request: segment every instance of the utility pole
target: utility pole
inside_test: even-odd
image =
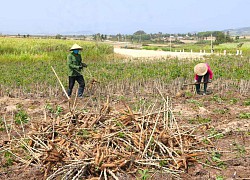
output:
[[[212,37],[213,37],[211,33],[211,53],[213,53],[213,48]]]
[[[171,51],[171,33],[170,35],[170,53]]]

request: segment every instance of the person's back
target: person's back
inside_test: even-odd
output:
[[[207,94],[211,94],[209,93],[211,92],[207,91],[207,87],[208,83],[212,81],[213,75],[213,73],[210,67],[207,63],[201,63],[197,64],[194,68],[196,88],[196,93],[200,95],[205,94],[203,95]],[[204,92],[203,94],[200,90],[200,87],[201,81],[203,78],[204,88]]]

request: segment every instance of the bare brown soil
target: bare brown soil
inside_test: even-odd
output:
[[[197,157],[197,162],[188,162],[188,168],[181,173],[179,179],[219,179],[220,177],[224,179],[250,179],[250,118],[241,118],[240,114],[245,114],[250,112],[250,106],[243,103],[247,100],[249,101],[249,97],[235,94],[224,95],[220,100],[220,94],[216,94],[204,96],[200,96],[196,95],[188,96],[184,94],[180,96],[172,98],[172,103],[173,109],[177,122],[183,126],[196,126],[200,124],[206,124],[200,127],[201,137],[209,137],[204,143],[204,155],[201,157]],[[62,115],[69,113],[68,104],[64,97],[57,99],[31,98],[20,98],[0,97],[0,112],[2,119],[4,118],[8,124],[10,124],[17,109],[17,107],[22,106],[28,114],[30,118],[29,124],[24,125],[25,131],[29,132],[30,124],[41,121],[44,117],[44,109],[45,105],[50,104],[53,106],[60,105],[63,109]],[[42,179],[45,171],[39,165],[35,166],[21,162],[18,158],[14,158],[13,164],[8,165],[7,158],[3,156],[3,152],[8,146],[8,139],[19,136],[15,132],[11,133],[9,138],[4,125],[2,123],[0,134],[0,179],[24,179]],[[171,174],[161,173],[161,170],[150,169],[148,179],[176,179]],[[86,97],[82,100],[78,101],[77,109],[93,109],[93,104],[87,103],[91,97]],[[141,178],[141,175],[137,173],[131,174],[115,174],[120,179],[132,179]],[[119,108],[120,104],[113,100],[113,106]],[[132,106],[133,104],[132,99],[128,98],[127,103]],[[96,109],[99,109],[96,104]]]

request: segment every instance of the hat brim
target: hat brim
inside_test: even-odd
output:
[[[70,49],[69,51],[78,50],[82,50],[82,48],[72,48],[74,49]]]
[[[77,44],[74,44],[70,49],[70,51],[75,50],[82,50],[82,47]]]
[[[205,63],[202,63],[198,64],[194,67],[194,71],[196,75],[197,74],[199,76],[203,76],[207,73],[208,69],[207,65]]]

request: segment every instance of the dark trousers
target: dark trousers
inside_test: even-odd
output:
[[[83,95],[84,90],[85,86],[85,82],[83,77],[82,75],[80,76],[69,76],[69,83],[68,96],[71,96],[72,92],[75,82],[76,81],[77,81],[79,85],[78,92],[77,96],[80,97]]]
[[[207,73],[203,76],[198,76],[198,80],[197,81],[199,84],[194,85],[196,86],[196,92],[200,92],[200,84],[202,79],[203,79],[204,85],[204,90],[205,94],[207,90],[207,85],[209,78],[209,73]]]

